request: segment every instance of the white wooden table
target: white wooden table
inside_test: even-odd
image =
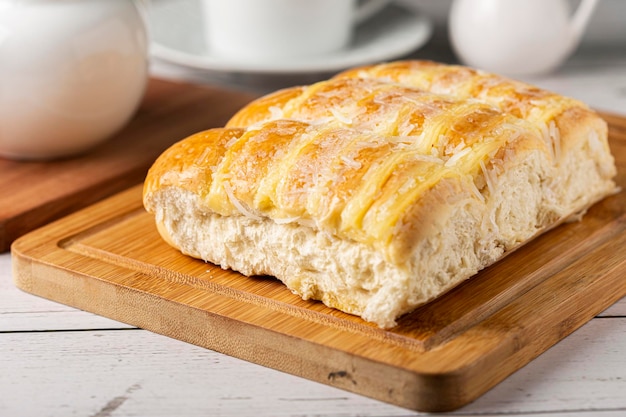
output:
[[[105,417],[142,416],[412,416],[417,413],[282,373],[29,295],[15,288],[12,283],[10,254],[0,254],[0,417],[82,416]],[[497,415],[573,417],[611,417],[626,416],[626,298],[616,304],[473,403],[452,414],[478,416]],[[581,99],[600,109],[626,114],[626,56],[618,55],[605,60],[592,54],[587,57],[574,57],[557,75],[531,80],[537,84]],[[154,71],[180,78],[195,78],[191,75],[155,66]]]

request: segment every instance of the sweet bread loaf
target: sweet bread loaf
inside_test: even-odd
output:
[[[184,253],[248,275],[273,275],[305,299],[315,299],[388,329],[400,316],[441,295],[537,235],[567,219],[579,217],[591,205],[615,191],[615,165],[609,149],[606,123],[583,103],[523,83],[464,67],[421,61],[404,61],[352,69],[320,83],[282,90],[258,99],[239,111],[224,127],[204,131],[178,142],[160,156],[149,171],[144,186],[144,206],[153,214],[162,238]]]

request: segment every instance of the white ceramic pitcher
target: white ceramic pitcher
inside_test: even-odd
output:
[[[140,6],[132,0],[0,0],[0,156],[16,159],[48,159],[68,156],[85,151],[108,138],[129,120],[137,108],[143,95],[148,75],[148,44],[147,33]]]
[[[563,63],[577,47],[598,0],[582,0],[573,14],[566,0],[453,0],[449,17],[449,28],[452,45],[459,58],[468,65],[491,71],[507,74],[535,74],[549,72]]]

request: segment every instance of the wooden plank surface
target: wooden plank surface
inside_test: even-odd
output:
[[[21,162],[0,158],[0,252],[8,250],[12,241],[27,232],[60,217],[143,181],[146,171],[159,154],[168,146],[188,135],[204,129],[223,125],[233,113],[254,97],[248,94],[189,84],[152,79],[149,84],[141,107],[127,126],[106,142],[81,156],[56,161],[42,162]]]
[[[440,411],[454,409],[472,401],[626,294],[626,252],[618,249],[626,247],[626,195],[623,191],[592,207],[581,222],[562,225],[534,241],[436,301],[402,318],[396,328],[386,331],[373,327],[357,318],[296,297],[274,279],[247,278],[183,256],[160,240],[149,215],[141,209],[141,190],[137,186],[21,238],[14,247],[14,278],[17,286],[26,291],[146,329],[313,380],[415,410]],[[626,188],[626,124],[620,121],[611,125],[611,145],[618,162],[618,184]]]
[[[302,379],[145,331],[145,330],[96,330],[49,332],[0,333],[0,415],[10,417],[65,417],[69,416],[232,417],[320,417],[417,417],[418,413]],[[463,408],[457,416],[592,417],[623,417],[626,413],[623,379],[626,362],[621,347],[626,346],[625,318],[595,319],[473,403]]]

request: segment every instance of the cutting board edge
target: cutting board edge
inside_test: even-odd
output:
[[[198,309],[177,327],[151,320],[155,314],[177,315],[177,311],[187,307],[182,304],[173,304],[155,295],[128,288],[121,292],[115,285],[103,279],[57,267],[49,258],[54,258],[56,251],[72,257],[81,257],[65,250],[69,241],[84,229],[100,225],[136,209],[141,205],[138,196],[141,187],[137,186],[69,216],[82,219],[80,223],[71,228],[61,227],[66,223],[63,219],[22,237],[14,243],[12,250],[15,285],[23,291],[146,329],[160,334],[221,352],[245,360],[416,411],[450,411],[470,403],[555,343],[582,325],[613,302],[597,305],[595,311],[589,311],[575,320],[568,319],[551,324],[559,329],[558,336],[542,344],[519,348],[519,329],[514,329],[505,341],[481,358],[481,362],[493,362],[502,359],[512,360],[513,364],[491,372],[485,372],[478,362],[466,364],[458,368],[450,368],[444,373],[418,372],[340,350],[312,342],[250,323],[243,323],[233,318]],[[259,340],[258,334],[271,332],[274,346],[260,358],[252,352],[233,347],[229,337],[222,340],[196,338],[203,331],[196,328],[200,322],[205,328],[208,321],[217,329],[222,326],[244,335],[242,339]],[[82,289],[79,293],[85,293],[85,285],[100,287],[93,292],[116,291],[116,305],[94,306],[76,294],[76,288]],[[392,373],[396,384],[383,391],[377,390],[375,382],[381,373]],[[135,203],[118,210],[108,210],[107,200],[131,197]],[[318,353],[323,360],[316,361],[307,359],[316,355],[302,355],[301,349],[303,344]],[[42,233],[46,240],[44,244],[38,243],[35,238]],[[143,317],[143,320],[129,320],[128,317]],[[437,392],[423,393],[437,386]],[[126,308],[118,310],[121,300]],[[142,313],[128,314],[133,309]],[[523,349],[532,349],[531,354],[526,353]],[[336,358],[333,362],[328,363],[328,358]],[[146,301],[137,302],[138,298]]]
[[[315,343],[281,332],[260,327],[253,323],[245,323],[232,318],[201,309],[189,309],[184,304],[172,303],[156,295],[128,288],[121,292],[107,281],[62,269],[21,252],[17,244],[13,254],[14,285],[24,292],[85,311],[96,314],[162,335],[226,354],[253,363],[409,409],[423,411],[447,411],[458,408],[472,401],[475,397],[459,398],[459,380],[466,380],[462,372],[451,372],[447,374],[420,374],[407,369],[387,364]],[[90,305],[89,300],[76,301],[75,287],[85,287],[85,279],[89,280],[89,287],[100,286],[99,291],[116,291],[116,303],[105,307]],[[261,360],[258,354],[248,349],[239,349],[232,344],[232,337],[226,332],[219,332],[220,328],[236,329],[239,340],[255,340],[254,348],[259,349],[259,340],[272,340],[272,344],[263,346],[264,352]],[[436,381],[438,392],[436,404],[431,401],[432,396],[419,394],[419,387],[430,387],[429,380]],[[155,315],[166,316],[185,316],[187,320],[177,322],[174,329],[171,324],[151,320]],[[384,375],[393,374],[392,384],[386,383],[386,389],[381,393],[376,383]],[[128,320],[128,314],[133,310],[139,310],[140,314],[130,314],[135,320]],[[206,338],[206,328],[215,328],[210,337]],[[442,392],[449,392],[451,397],[443,396]],[[303,346],[311,352],[303,354]],[[273,333],[268,339],[267,333]]]
[[[223,353],[247,361],[412,410],[423,412],[443,412],[455,410],[472,402],[565,337],[573,332],[606,307],[599,307],[581,314],[574,320],[567,318],[553,322],[551,326],[560,329],[553,339],[530,345],[520,345],[518,332],[511,332],[508,339],[479,361],[444,374],[417,373],[321,345],[314,345],[290,335],[262,328],[252,323],[243,323],[235,319],[199,309],[190,312],[186,306],[170,302],[152,294],[136,292],[131,288],[121,294],[118,288],[106,281],[62,270],[18,252],[14,259],[15,285],[25,292],[142,328],[149,331]],[[116,307],[98,308],[71,299],[72,291],[59,291],[59,279],[70,289],[84,286],[84,278],[91,279],[91,285],[99,285],[116,292]],[[266,349],[261,359],[253,350],[240,350],[232,346],[232,338],[224,331],[219,339],[212,338],[209,344],[204,336],[202,328],[215,327],[214,336],[220,334],[219,329],[225,328],[235,330],[241,341],[255,340],[254,348],[259,349],[258,340],[268,339],[267,333],[272,332],[272,346],[262,346]],[[171,323],[161,324],[150,320],[153,314],[172,316],[184,316],[188,319],[173,330]],[[508,364],[497,369],[491,365],[486,373],[482,361],[491,364],[500,360],[506,360]],[[132,317],[144,317],[144,320],[127,320],[129,308],[142,310]],[[43,284],[33,275],[27,275],[34,269],[47,278]],[[385,390],[380,390],[376,382],[392,373],[394,378],[385,379]],[[310,351],[303,355],[303,343]],[[124,306],[123,313],[118,310],[120,305]],[[64,299],[58,294],[66,294],[68,298]],[[616,299],[606,303],[610,306]],[[324,359],[308,360],[315,357]]]

